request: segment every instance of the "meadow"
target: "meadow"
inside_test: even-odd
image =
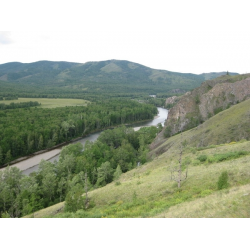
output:
[[[30,102],[30,101],[34,102],[36,101],[41,104],[42,105],[37,107],[39,108],[54,108],[58,107],[75,106],[83,106],[88,105],[86,104],[90,102],[85,100],[79,99],[60,99],[54,98],[56,99],[48,98],[18,98],[18,100],[4,100],[0,101],[0,103],[4,103],[7,105],[11,103]]]

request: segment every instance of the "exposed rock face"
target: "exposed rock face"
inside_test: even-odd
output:
[[[170,136],[182,130],[189,129],[198,125],[212,116],[223,110],[224,110],[235,104],[243,101],[250,98],[250,74],[244,74],[246,75],[230,76],[222,76],[213,80],[203,82],[201,86],[197,88],[190,92],[188,92],[179,99],[179,100],[169,111],[167,120],[165,124],[166,130],[165,135]],[[172,104],[176,101],[176,97],[171,97],[166,100],[166,103]]]
[[[229,107],[230,106],[247,99],[250,97],[250,77],[244,80],[235,82],[236,83],[223,83],[215,85],[210,91],[201,96],[200,101],[199,110],[202,117],[205,121],[211,113],[213,115],[216,108],[220,108],[223,110]]]

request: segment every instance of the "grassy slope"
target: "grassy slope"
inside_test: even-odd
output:
[[[18,100],[6,100],[0,101],[0,103],[4,103],[7,105],[13,102],[16,103],[34,101],[32,102],[36,101],[39,103],[41,103],[41,107],[40,105],[39,108],[52,108],[70,106],[83,106],[87,104],[89,102],[84,100],[78,99],[59,99],[41,98],[18,98]]]
[[[146,164],[124,174],[120,178],[118,183],[113,182],[106,186],[89,192],[90,199],[95,203],[95,207],[91,208],[86,211],[79,211],[75,214],[65,213],[59,213],[55,216],[62,217],[250,217],[250,212],[249,208],[250,202],[250,141],[234,142],[198,149],[195,147],[200,141],[202,129],[206,130],[210,129],[213,134],[206,134],[207,145],[214,144],[215,137],[219,137],[223,138],[222,140],[230,141],[231,132],[231,128],[239,125],[239,120],[241,125],[248,119],[246,115],[249,111],[250,101],[248,100],[218,114],[207,121],[199,128],[192,129],[183,133],[182,137],[187,143],[183,156],[183,165],[188,168],[188,178],[183,182],[180,190],[177,189],[177,183],[170,180],[170,169],[178,165],[179,153],[179,144],[181,139],[181,135],[179,134],[170,138],[154,150],[151,154],[154,159]],[[200,155],[205,155],[209,158],[214,159],[216,154],[221,154],[246,151],[247,155],[218,162],[209,163],[208,161],[202,163],[196,158]],[[227,169],[229,176],[229,189],[218,191],[217,187],[217,183],[220,173]],[[58,208],[63,207],[63,203],[54,206],[35,213],[35,217],[54,217]],[[219,136],[223,133],[229,137]]]

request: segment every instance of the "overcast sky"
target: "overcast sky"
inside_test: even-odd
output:
[[[228,71],[242,73],[250,73],[250,49],[249,12],[247,1],[239,0],[235,1],[213,0],[208,1],[186,0],[163,1],[155,0],[150,1],[122,0],[57,1],[50,0],[26,1],[9,0],[1,3],[0,29],[9,31],[0,31],[0,64],[16,61],[28,63],[42,60],[80,62],[97,61],[113,59],[127,60],[141,64],[152,68],[180,72],[196,73]]]

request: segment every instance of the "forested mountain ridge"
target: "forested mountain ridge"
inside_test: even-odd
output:
[[[22,86],[22,89],[31,88],[37,88],[36,93],[50,94],[67,93],[76,97],[81,93],[85,94],[112,93],[130,94],[135,92],[139,94],[160,94],[171,95],[174,93],[184,93],[187,91],[199,86],[204,80],[211,79],[226,73],[227,72],[211,73],[206,73],[198,75],[189,73],[180,73],[163,70],[153,69],[133,62],[122,60],[108,60],[107,61],[80,63],[64,62],[42,61],[31,63],[23,63],[13,62],[0,65],[0,86],[3,90],[8,92],[8,86],[12,84],[16,88]],[[38,90],[43,87],[43,92]],[[229,73],[233,75],[238,73]],[[31,92],[34,96],[34,91]],[[22,91],[18,93],[23,94]]]

